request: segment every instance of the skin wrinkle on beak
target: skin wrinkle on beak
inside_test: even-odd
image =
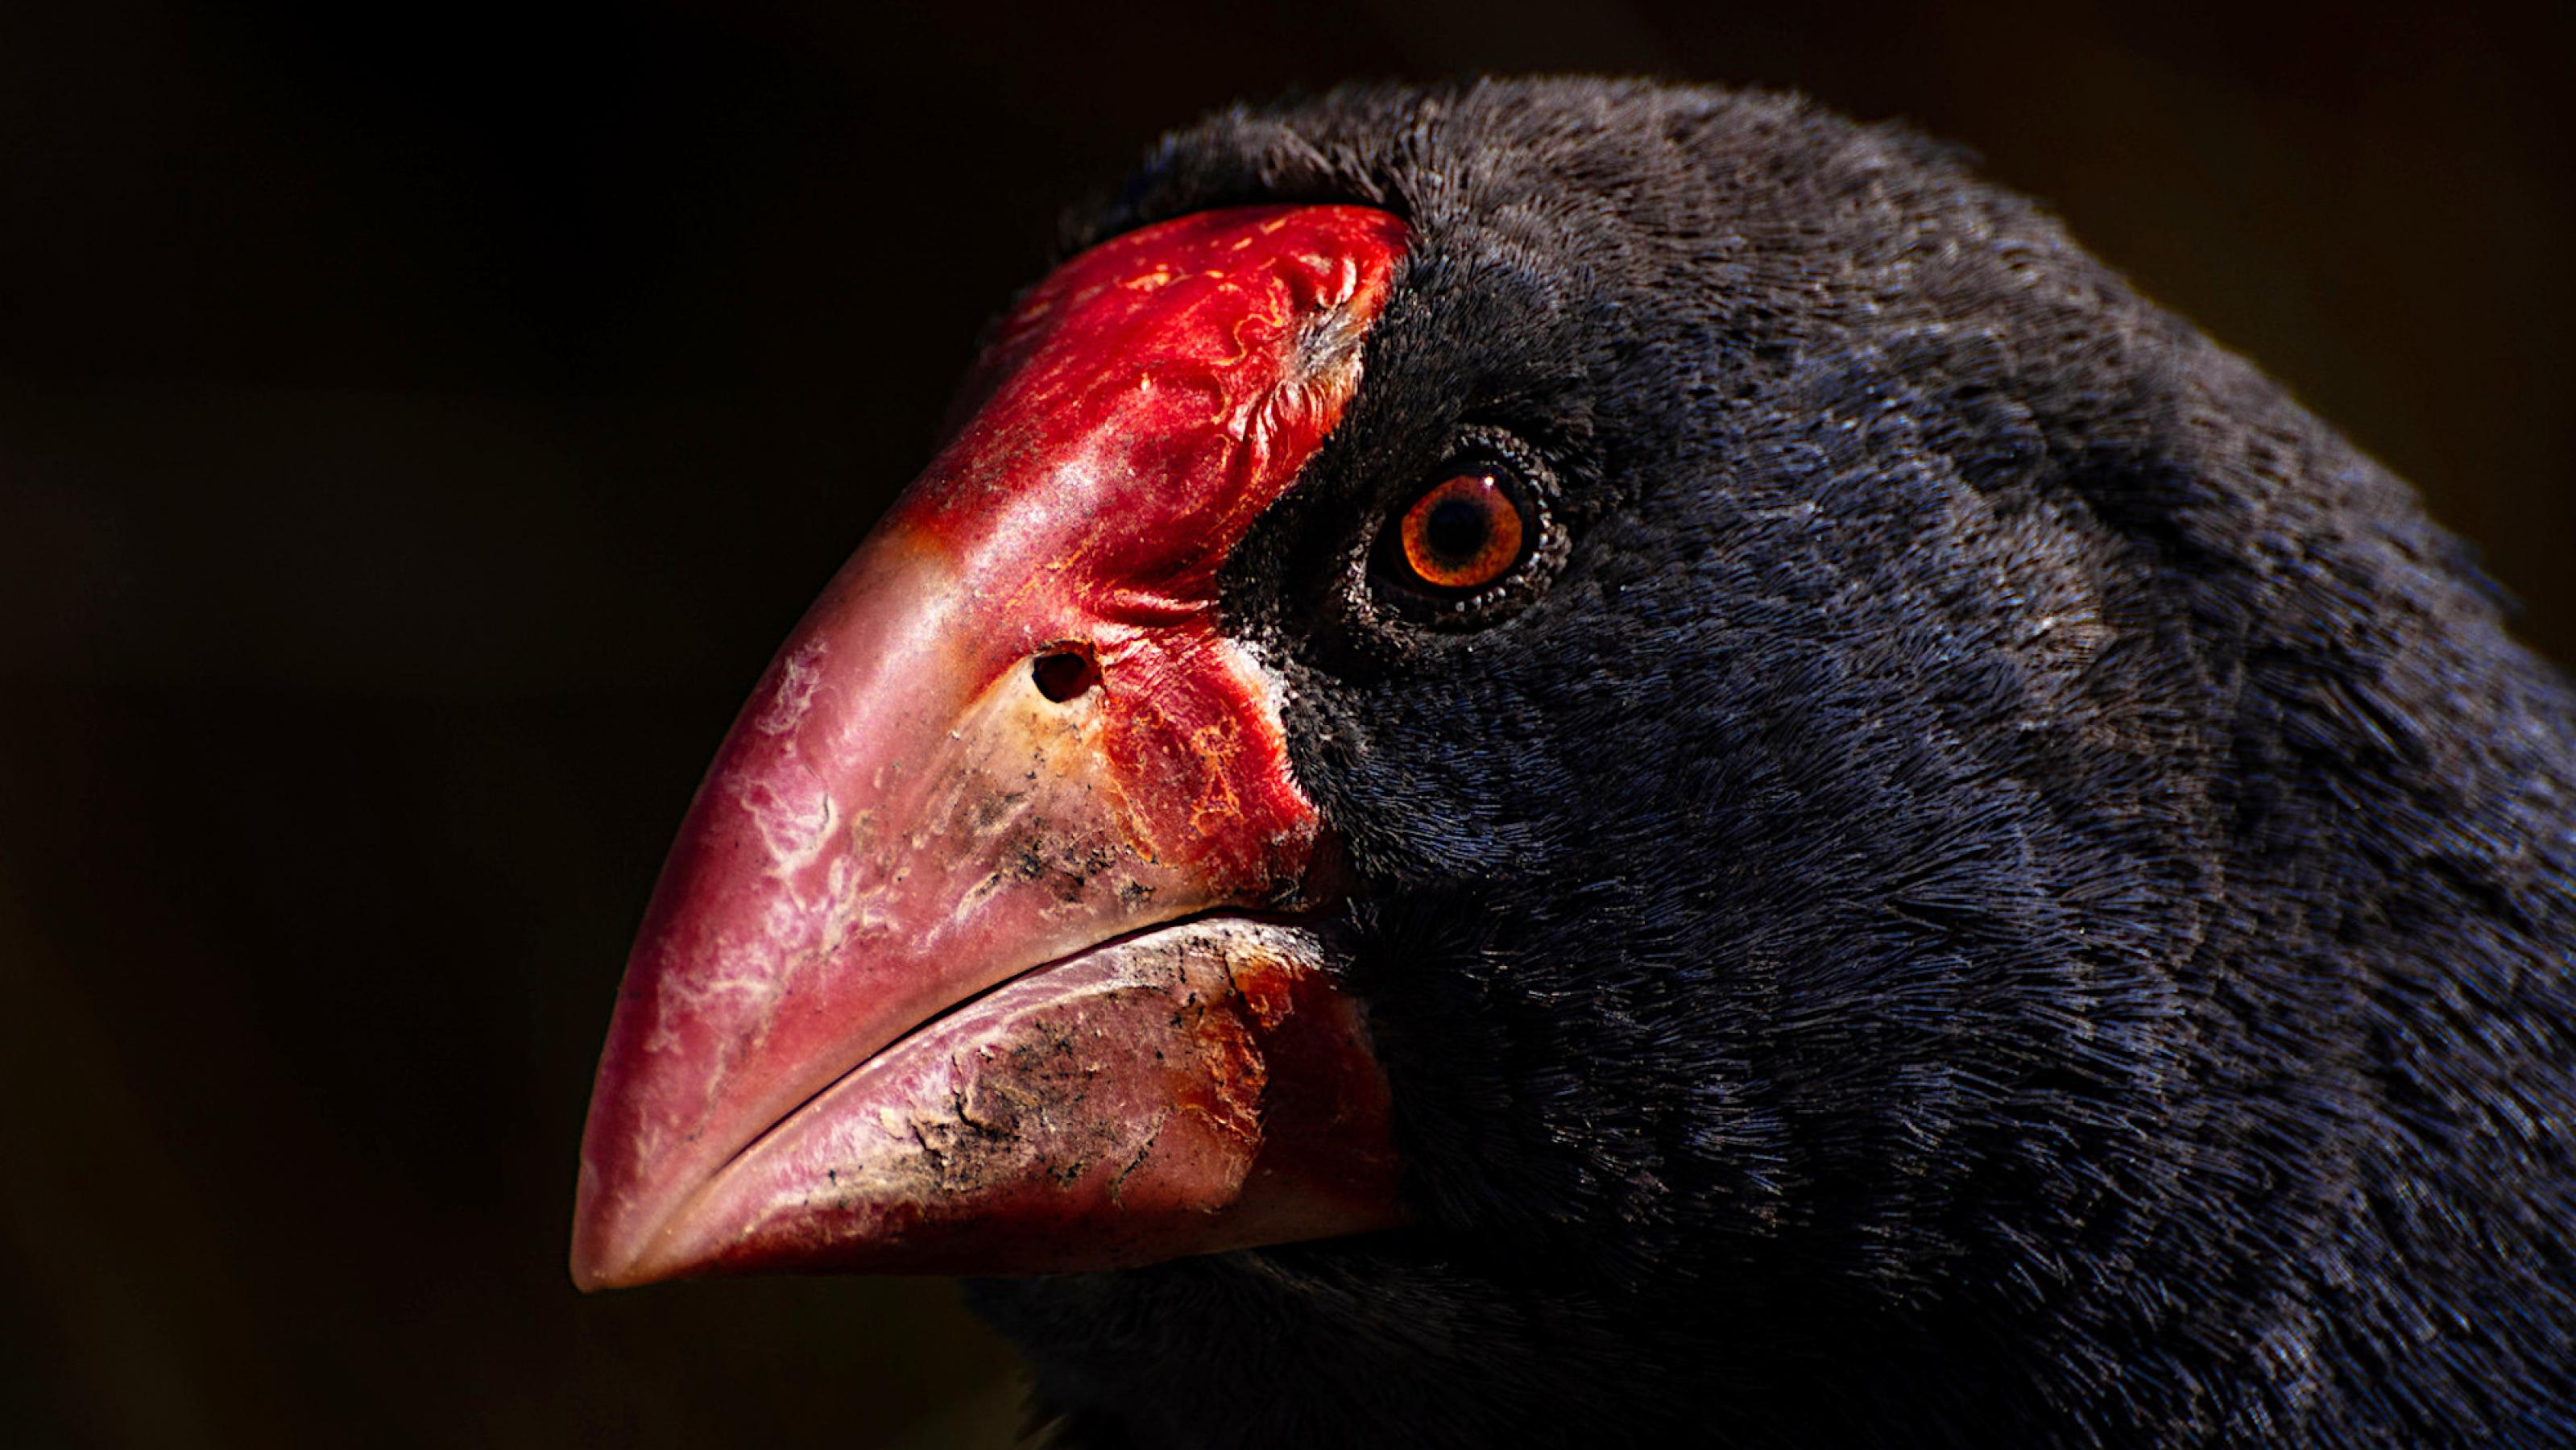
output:
[[[948,622],[954,592],[915,578],[910,587],[935,605],[908,614],[905,628],[862,665],[871,671],[854,683],[831,684],[823,677],[833,649],[828,636],[811,635],[781,653],[752,697],[762,708],[745,712],[753,731],[772,738],[798,769],[789,779],[809,793],[788,797],[777,772],[720,772],[701,788],[730,796],[759,833],[766,856],[759,869],[777,888],[750,939],[719,941],[712,949],[715,971],[699,975],[668,959],[676,944],[664,943],[666,966],[655,974],[655,1027],[641,1045],[646,1054],[668,1052],[682,1041],[674,1023],[700,1017],[714,1000],[731,996],[745,1005],[735,1016],[757,1024],[723,1051],[726,1061],[755,1053],[767,1040],[775,1006],[792,995],[797,979],[841,949],[854,932],[888,934],[905,928],[889,914],[871,911],[858,883],[862,863],[889,859],[867,835],[867,812],[848,816],[836,806],[826,775],[804,759],[797,729],[814,707],[819,693],[836,689],[864,694],[885,685],[884,676]],[[834,820],[849,819],[853,851],[830,862],[821,899],[810,898],[799,883],[829,845]],[[634,1151],[640,1161],[661,1152],[663,1123],[649,1118],[639,1125]],[[707,1077],[699,1123],[713,1115],[731,1075],[721,1068]],[[936,570],[941,561],[914,549],[893,566],[907,575]],[[843,579],[837,578],[813,614],[832,604]],[[886,886],[898,885],[909,869],[898,864]],[[886,762],[879,776],[900,771],[898,760]],[[870,560],[882,577],[889,561]],[[832,741],[836,747],[849,745],[847,734]],[[693,1142],[699,1129],[691,1128],[682,1139]]]
[[[715,1174],[903,1034],[997,984],[1110,939],[1221,907],[1268,909],[1300,901],[1320,824],[1289,770],[1277,679],[1217,621],[1215,574],[1233,545],[1294,479],[1358,384],[1361,339],[1384,299],[1402,246],[1402,223],[1359,207],[1291,207],[1202,214],[1142,230],[1078,257],[1040,287],[987,354],[981,407],[808,611],[756,689],[692,805],[645,920],[602,1062],[585,1151],[573,1257],[584,1283],[620,1281]],[[1047,699],[1029,672],[1033,657],[1071,643],[1092,657],[1089,687],[1064,702]]]

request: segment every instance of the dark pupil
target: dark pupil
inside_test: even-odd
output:
[[[1491,533],[1491,523],[1486,508],[1476,501],[1464,498],[1450,498],[1435,504],[1424,521],[1424,541],[1435,556],[1445,560],[1464,562],[1474,559],[1484,548]]]

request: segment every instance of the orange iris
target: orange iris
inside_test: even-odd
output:
[[[1502,576],[1520,559],[1524,528],[1517,506],[1490,474],[1461,474],[1430,489],[1405,512],[1399,534],[1407,563],[1422,581],[1441,588],[1468,589],[1488,584]]]

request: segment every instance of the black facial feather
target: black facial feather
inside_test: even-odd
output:
[[[1238,557],[1228,599],[1239,630],[1291,679],[1296,763],[1363,882],[1347,928],[1395,1098],[1418,1228],[1109,1275],[978,1285],[978,1305],[1026,1346],[1065,1445],[2305,1445],[2576,1444],[2576,1172],[2568,1137],[2576,1072],[2576,713],[2564,681],[2504,635],[2494,594],[2406,490],[2250,368],[2139,298],[2030,205],[1974,180],[1950,152],[1777,97],[1571,80],[1357,91],[1217,117],[1167,139],[1123,194],[1070,229],[1076,246],[1167,216],[1250,200],[1363,201],[1406,216],[1413,247],[1343,426]],[[1542,461],[1566,530],[1561,564],[1488,624],[1440,632],[1364,606],[1351,564],[1474,430],[1498,430]]]

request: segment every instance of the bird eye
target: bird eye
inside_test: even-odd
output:
[[[1475,423],[1462,426],[1436,467],[1386,476],[1392,488],[1363,514],[1369,531],[1352,540],[1343,599],[1370,638],[1400,650],[1424,644],[1423,630],[1455,634],[1497,626],[1543,596],[1550,579],[1571,553],[1567,506],[1551,459],[1499,425]]]
[[[1453,475],[1424,493],[1401,517],[1398,533],[1404,562],[1419,582],[1444,590],[1472,590],[1502,579],[1523,557],[1526,531],[1520,506],[1492,472]]]

